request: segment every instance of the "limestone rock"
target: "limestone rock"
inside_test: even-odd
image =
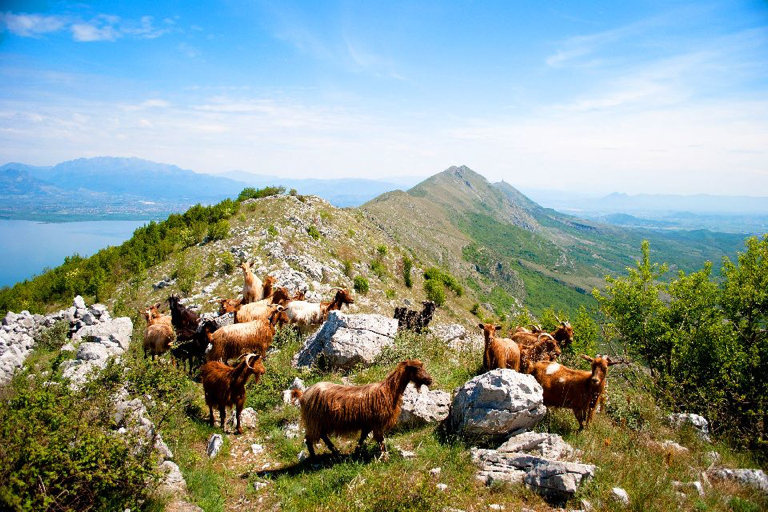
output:
[[[473,378],[460,388],[454,397],[449,420],[451,430],[466,438],[491,440],[505,438],[517,431],[533,428],[546,414],[546,408],[543,404],[543,390],[533,376],[521,374],[513,370],[505,369],[496,369]]]
[[[610,496],[612,500],[618,503],[623,506],[629,506],[630,502],[629,497],[626,491],[622,488],[618,487],[611,488]]]
[[[213,434],[209,439],[207,446],[206,452],[209,458],[214,458],[218,454],[221,449],[223,445],[223,437],[219,434]]]
[[[718,468],[713,468],[708,471],[708,476],[714,480],[728,480],[737,482],[742,485],[758,490],[768,495],[768,477],[765,472],[759,469],[740,469]]]
[[[691,424],[697,431],[699,436],[705,441],[710,442],[710,436],[709,423],[704,417],[697,414],[687,413],[678,413],[668,415],[668,420],[673,427],[678,428],[685,424]]]
[[[397,320],[376,314],[345,314],[338,311],[331,311],[327,320],[318,331],[308,338],[303,347],[294,358],[294,366],[301,367],[308,367],[322,357],[324,363],[333,369],[349,369],[359,364],[368,365],[372,363],[384,347],[391,345],[397,332]]]
[[[448,416],[450,407],[451,399],[450,394],[444,391],[437,390],[431,391],[424,385],[418,392],[411,382],[406,389],[404,394],[399,419],[398,417],[397,428],[414,428],[423,426],[427,424],[443,421]]]

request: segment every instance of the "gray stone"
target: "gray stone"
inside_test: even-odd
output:
[[[285,404],[292,404],[297,405],[298,403],[297,399],[293,398],[293,391],[296,390],[303,392],[306,388],[305,384],[300,378],[296,377],[292,383],[290,387],[282,392],[282,399]]]
[[[15,323],[18,315],[10,311],[8,311],[2,321],[3,325],[11,325]]]
[[[301,367],[311,366],[321,356],[326,364],[332,368],[341,369],[350,369],[358,364],[368,365],[372,363],[384,347],[392,345],[395,336],[397,332],[397,320],[376,314],[345,314],[338,311],[331,311],[327,320],[318,331],[308,338],[304,345],[294,358],[294,366]]]
[[[83,322],[87,325],[93,325],[97,323],[98,322],[97,318],[94,314],[89,311],[86,311],[86,312],[82,317]]]
[[[432,334],[450,347],[455,350],[481,350],[484,346],[484,337],[478,332],[471,332],[461,325],[457,324],[437,324],[430,328]]]
[[[81,310],[86,309],[86,304],[82,296],[78,295],[74,298],[73,303],[73,305],[75,309]]]
[[[186,492],[186,482],[178,466],[172,461],[166,460],[159,465],[159,469],[165,474],[163,478],[157,492],[162,495],[174,495],[181,494]]]
[[[569,444],[565,443],[561,436],[556,434],[533,432],[525,432],[512,437],[503,443],[496,451],[504,453],[524,453],[552,460],[564,460],[574,456],[574,450]]]
[[[671,440],[666,440],[659,444],[664,449],[672,452],[677,454],[681,454],[688,453],[689,449]]]
[[[612,500],[623,506],[629,506],[630,502],[629,497],[626,491],[622,488],[618,487],[613,487],[610,496]]]
[[[543,404],[543,390],[533,376],[521,374],[513,370],[505,369],[496,369],[475,377],[459,389],[455,396],[451,407],[450,424],[451,430],[468,439],[494,440],[508,437],[515,432],[532,428],[542,419],[546,412],[546,408]]]
[[[765,494],[768,494],[768,478],[763,470],[757,469],[741,469],[719,468],[712,468],[707,473],[712,480],[718,480],[733,481],[745,486],[758,490]]]
[[[98,318],[101,318],[105,313],[108,314],[106,306],[102,304],[98,303],[97,304],[93,304],[90,309],[91,313]]]
[[[223,437],[219,434],[213,434],[209,439],[207,446],[206,452],[208,457],[212,458],[216,456],[220,451],[223,444]]]
[[[110,354],[105,346],[99,343],[88,342],[84,342],[79,345],[77,352],[77,359],[87,361],[91,361],[97,364],[104,365]]]
[[[428,424],[442,421],[448,417],[450,408],[451,398],[450,394],[444,391],[437,390],[431,391],[424,385],[418,392],[413,384],[409,384],[404,393],[401,409],[397,424],[397,428],[417,428]]]
[[[711,441],[710,436],[709,423],[704,417],[697,414],[689,413],[678,413],[668,415],[668,420],[673,427],[678,428],[686,424],[691,424],[696,429],[699,436],[704,440],[708,442]]]

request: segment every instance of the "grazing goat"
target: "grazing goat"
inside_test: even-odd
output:
[[[583,429],[591,420],[599,400],[604,390],[608,367],[625,361],[617,361],[598,355],[594,359],[582,354],[582,358],[590,362],[592,366],[591,371],[585,371],[568,368],[557,363],[543,362],[535,363],[530,372],[543,388],[544,405],[548,406],[568,408],[572,409],[579,424],[579,430]]]
[[[144,316],[148,325],[159,324],[165,324],[172,328],[172,319],[170,315],[163,315],[158,311],[162,303],[159,302],[155,304],[148,307],[143,313]]]
[[[217,407],[219,411],[221,428],[224,429],[226,412],[226,408],[234,405],[236,409],[236,434],[242,434],[241,421],[241,413],[245,400],[245,386],[250,376],[254,374],[256,383],[266,371],[259,355],[250,353],[243,356],[243,361],[233,368],[221,362],[213,361],[207,362],[201,369],[201,374],[206,403],[209,408],[209,425],[214,426],[213,408]]]
[[[254,352],[264,357],[275,333],[275,325],[280,321],[283,310],[282,306],[276,304],[268,318],[245,323],[241,323],[223,326],[213,333],[211,327],[213,322],[206,322],[201,329],[212,346],[207,356],[208,361],[220,360],[225,361],[239,356],[245,353]]]
[[[292,395],[299,400],[302,422],[305,429],[305,442],[311,457],[315,456],[314,445],[322,439],[330,451],[337,456],[339,452],[328,437],[331,434],[347,435],[360,431],[357,450],[361,449],[369,433],[373,432],[374,439],[379,445],[382,456],[387,457],[384,435],[397,423],[402,403],[402,396],[409,382],[413,382],[418,390],[423,385],[431,385],[432,379],[419,360],[408,360],[398,364],[396,368],[382,381],[361,386],[347,386],[326,382],[321,382],[309,387],[306,391],[294,390]]]
[[[532,345],[524,345],[520,347],[521,358],[520,359],[520,371],[527,374],[534,364],[538,362],[549,362],[556,361],[560,355],[561,351],[555,339],[547,333],[540,333],[537,342]]]
[[[332,301],[328,302],[312,303],[304,301],[295,300],[288,303],[286,307],[286,315],[290,323],[300,326],[307,326],[321,323],[327,319],[328,312],[334,310],[340,310],[344,304],[353,304],[354,300],[348,290],[342,289],[336,289],[338,290]]]
[[[532,345],[538,341],[538,337],[543,331],[536,325],[532,331],[518,327],[510,337],[521,346]],[[569,322],[561,321],[556,330],[548,334],[560,344],[561,348],[565,348],[573,342],[574,331]]]
[[[264,278],[262,293],[261,299],[266,299],[272,296],[273,292],[273,286],[275,282],[275,278],[269,275]]]
[[[219,316],[232,312],[236,313],[242,305],[242,297],[237,299],[220,299],[219,302],[220,305],[219,310]]]
[[[432,301],[422,301],[423,308],[421,312],[417,312],[403,307],[399,307],[395,309],[394,318],[398,320],[398,328],[410,330],[420,333],[425,329],[432,319],[434,312],[436,308],[436,304]]]
[[[235,323],[243,323],[261,318],[266,317],[270,311],[272,305],[278,304],[285,307],[290,300],[288,292],[286,288],[278,288],[271,297],[267,298],[241,306],[235,313]]]
[[[260,279],[254,275],[251,269],[252,262],[245,261],[238,267],[243,270],[244,282],[242,296],[242,304],[247,304],[261,299],[263,294],[263,285]]]
[[[190,340],[194,338],[195,334],[198,330],[199,322],[199,315],[181,304],[180,297],[176,295],[172,295],[167,300],[169,304],[171,313],[172,324],[176,332],[177,340],[182,341]]]
[[[144,356],[146,357],[148,353],[151,354],[151,358],[154,360],[155,356],[159,356],[171,348],[175,339],[174,331],[170,326],[165,323],[158,323],[154,324],[149,324],[145,329],[144,334],[143,345]]]
[[[479,323],[478,327],[484,331],[485,345],[483,360],[483,368],[488,371],[498,368],[505,368],[520,371],[520,349],[517,343],[507,338],[496,338],[495,334],[497,330],[501,330],[503,326],[495,326],[492,324],[487,324]]]

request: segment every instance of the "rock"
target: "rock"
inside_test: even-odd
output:
[[[454,398],[449,419],[451,430],[466,438],[490,440],[505,438],[515,431],[532,428],[542,419],[546,412],[546,408],[543,404],[543,390],[533,376],[521,374],[513,370],[505,369],[496,369],[475,377],[459,389]]]
[[[259,444],[252,444],[251,446],[251,450],[254,455],[257,455],[264,452],[265,449],[263,445]]]
[[[704,417],[697,414],[687,413],[678,413],[668,415],[668,421],[673,427],[678,428],[686,424],[691,424],[696,430],[701,439],[708,442],[711,441],[708,421]]]
[[[448,416],[450,407],[451,399],[450,394],[444,391],[437,390],[431,391],[424,385],[418,392],[412,384],[409,384],[404,393],[401,409],[397,424],[398,428],[414,428],[423,426],[428,424],[442,421]]]
[[[688,453],[689,449],[671,440],[666,440],[659,444],[664,449],[672,452],[677,454],[681,454]]]
[[[435,467],[437,468],[433,468],[430,470],[430,474],[432,477],[436,477],[440,475],[441,473],[441,468],[439,467]]]
[[[564,460],[574,456],[574,449],[568,444],[563,441],[562,437],[556,434],[533,432],[526,432],[510,438],[496,450],[503,453],[524,453],[537,456],[551,460]]]
[[[73,306],[78,310],[81,310],[86,309],[86,304],[82,296],[78,295],[74,298],[73,302]]]
[[[294,390],[298,390],[302,392],[306,390],[306,387],[304,383],[300,378],[296,377],[289,388],[289,389],[282,391],[282,397],[284,404],[291,404],[298,405],[298,401],[292,395]]]
[[[350,369],[359,364],[368,365],[372,363],[384,347],[391,345],[397,332],[397,320],[376,314],[345,314],[338,311],[331,311],[327,320],[318,331],[308,338],[304,345],[294,358],[294,367],[307,367],[317,362],[318,358],[322,358],[324,364],[336,369]]]
[[[268,486],[268,482],[262,481],[258,481],[254,483],[254,488],[257,492],[258,491]]]
[[[410,459],[415,458],[416,454],[412,451],[405,450],[399,447],[396,448],[399,454],[405,459]]]
[[[705,494],[704,488],[702,482],[698,481],[686,482],[673,481],[672,484],[673,488],[680,490],[684,490],[688,488],[692,488],[697,492],[699,496],[703,497]]]
[[[308,453],[307,455],[306,451],[302,450],[298,455],[297,458],[299,462],[302,462],[308,458]]]
[[[716,451],[708,451],[710,452],[706,452],[705,456],[708,460],[710,463],[714,463],[718,461],[720,458],[720,454]]]
[[[300,428],[298,423],[287,423],[283,428],[283,432],[286,438],[290,439],[294,439],[298,437]]]
[[[108,313],[106,306],[102,304],[98,303],[97,304],[93,304],[90,309],[90,311],[95,317],[100,318],[105,314],[109,314]]]
[[[178,466],[173,461],[166,460],[159,465],[159,468],[165,475],[158,489],[158,493],[164,495],[172,495],[186,493],[186,482]]]
[[[455,350],[478,350],[484,348],[484,337],[479,333],[468,332],[462,325],[456,324],[437,324],[430,328],[432,334],[450,347]]]
[[[12,325],[16,323],[16,320],[18,315],[13,312],[9,311],[8,311],[3,319],[2,324],[5,325]]]
[[[97,319],[95,315],[89,311],[86,311],[82,318],[83,322],[87,325],[92,325],[96,324],[98,320]]]
[[[223,437],[219,434],[213,434],[209,439],[206,451],[207,455],[211,458],[215,457],[220,451],[223,444]]]
[[[436,484],[436,486],[438,490],[443,492],[447,490],[448,488],[447,484],[441,483]]]
[[[178,500],[172,501],[165,506],[165,512],[204,512],[204,510],[198,506],[188,502],[184,500]]]
[[[495,482],[524,483],[534,490],[546,496],[562,499],[570,497],[577,491],[580,484],[594,475],[596,469],[593,465],[571,462],[555,461],[536,456],[519,453],[506,453],[495,450],[472,448],[471,452],[472,460],[481,468],[476,477],[488,485]]]
[[[156,290],[162,289],[170,286],[175,283],[175,280],[167,279],[163,279],[165,280],[158,281],[157,283],[153,284],[153,289]]]
[[[763,470],[757,469],[740,469],[718,468],[713,468],[706,473],[711,479],[716,480],[733,481],[745,486],[758,490],[765,494],[768,494],[768,478]]]
[[[622,488],[618,487],[611,488],[610,498],[614,501],[625,507],[629,506],[630,502],[629,497],[626,491]]]
[[[100,343],[84,342],[79,345],[76,356],[78,360],[91,361],[102,366],[106,364],[106,360],[110,355],[106,347]]]

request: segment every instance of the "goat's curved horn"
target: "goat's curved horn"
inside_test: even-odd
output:
[[[329,290],[332,291],[334,290],[343,291],[343,288],[339,287],[333,287]]]
[[[592,358],[584,354],[581,354],[581,358],[587,361],[592,362],[593,360]],[[599,355],[596,357],[600,357]]]

